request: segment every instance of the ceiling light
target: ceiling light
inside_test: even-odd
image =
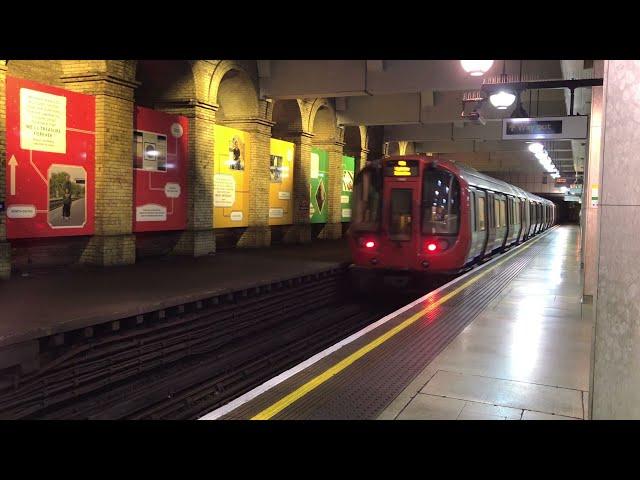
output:
[[[501,91],[491,95],[490,100],[491,104],[498,109],[505,109],[512,105],[516,99],[516,95],[512,93],[505,91]]]
[[[534,153],[534,154],[542,152],[544,150],[544,146],[540,143],[539,142],[535,142],[530,144],[529,144],[528,148],[530,152]]]
[[[548,158],[548,154],[543,150],[537,153],[534,154],[535,158],[542,162],[543,161],[547,158]]]
[[[494,62],[493,60],[459,60],[464,70],[472,76],[481,76],[485,73],[490,69]]]

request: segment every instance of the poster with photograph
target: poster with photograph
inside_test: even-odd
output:
[[[248,226],[249,182],[247,171],[250,154],[249,134],[239,130],[215,124],[214,130],[215,140],[215,147],[213,173],[213,180],[214,228],[244,227]]]
[[[351,202],[354,180],[355,157],[343,156],[342,158],[343,170],[343,174],[341,198],[341,222],[350,222],[352,213],[351,206]]]
[[[94,233],[95,192],[95,97],[81,94],[23,79],[6,77],[6,197],[7,235],[8,239],[90,235]]]
[[[59,228],[82,227],[86,222],[86,172],[84,168],[70,165],[52,165],[49,169],[48,175],[49,183],[49,202],[48,223],[53,228]]]
[[[188,119],[183,116],[173,115],[147,108],[136,106],[135,112],[133,140],[134,195],[133,232],[182,230],[186,228],[187,221],[188,171],[189,164],[188,149]]]
[[[295,144],[277,139],[272,138],[270,144],[270,173],[269,210],[269,225],[287,225],[293,223],[293,184],[294,158]]]
[[[158,171],[167,172],[166,164],[167,156],[167,135],[150,132],[134,130],[134,151],[135,153],[134,168],[149,171]]]
[[[316,148],[312,148],[311,156],[310,193],[310,209],[309,214],[311,223],[326,223],[328,220],[328,164],[328,151]]]

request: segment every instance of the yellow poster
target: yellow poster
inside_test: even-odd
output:
[[[248,164],[250,157],[250,150],[249,133],[227,127],[215,125],[215,148],[213,185],[214,191],[214,228],[243,227],[248,226],[248,215],[249,193]]]
[[[295,145],[292,143],[276,139],[271,139],[270,146],[270,173],[269,210],[269,225],[285,225],[292,224],[293,220],[293,175],[294,153]]]

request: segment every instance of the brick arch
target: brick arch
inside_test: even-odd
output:
[[[272,114],[271,120],[275,123],[272,129],[274,136],[288,132],[301,132],[304,130],[303,123],[303,112],[299,101],[295,99],[289,100],[278,100],[274,102]]]
[[[340,140],[340,133],[338,130],[335,110],[331,104],[327,99],[317,99],[311,106],[309,118],[309,129],[314,135],[314,140],[335,141]]]
[[[257,66],[254,62],[243,62],[232,60],[223,60],[218,62],[213,70],[209,84],[208,96],[208,103],[221,105],[221,87],[223,97],[230,96],[225,100],[232,99],[236,96],[246,102],[244,108],[237,109],[231,108],[231,110],[236,110],[250,112],[248,116],[257,116],[260,112],[260,105],[258,99],[257,76]],[[233,113],[229,112],[232,116],[236,116]]]
[[[238,69],[230,69],[225,74],[218,85],[216,103],[218,106],[217,116],[218,120],[222,122],[226,119],[249,118],[261,116],[261,107],[255,86],[248,74],[244,70]]]
[[[389,155],[399,155],[400,153],[400,143],[397,141],[389,141],[391,142],[387,142],[386,150],[386,154]]]
[[[176,61],[170,60],[142,60],[137,62],[135,71],[136,79],[140,84],[135,92],[135,100],[137,104],[143,105],[153,108],[156,102],[166,102],[196,98],[196,84],[194,72],[190,62],[183,60]]]
[[[351,153],[359,152],[360,150],[364,148],[364,140],[361,133],[361,128],[358,126],[345,126],[344,133],[345,151]]]

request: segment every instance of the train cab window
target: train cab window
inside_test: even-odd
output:
[[[476,225],[477,231],[485,231],[486,227],[485,212],[485,200],[484,196],[476,195],[476,209],[475,207],[476,214]]]
[[[459,230],[460,196],[460,192],[458,180],[452,173],[445,171],[431,168],[425,170],[423,181],[422,216],[422,233],[427,234],[450,235],[457,235]]]
[[[391,191],[390,218],[389,237],[393,240],[410,240],[412,231],[412,198],[413,190],[409,189],[394,189]]]
[[[382,180],[382,173],[380,167],[369,166],[360,171],[355,179],[353,193],[353,217],[351,227],[356,231],[375,231],[379,229],[381,218],[381,202]]]

